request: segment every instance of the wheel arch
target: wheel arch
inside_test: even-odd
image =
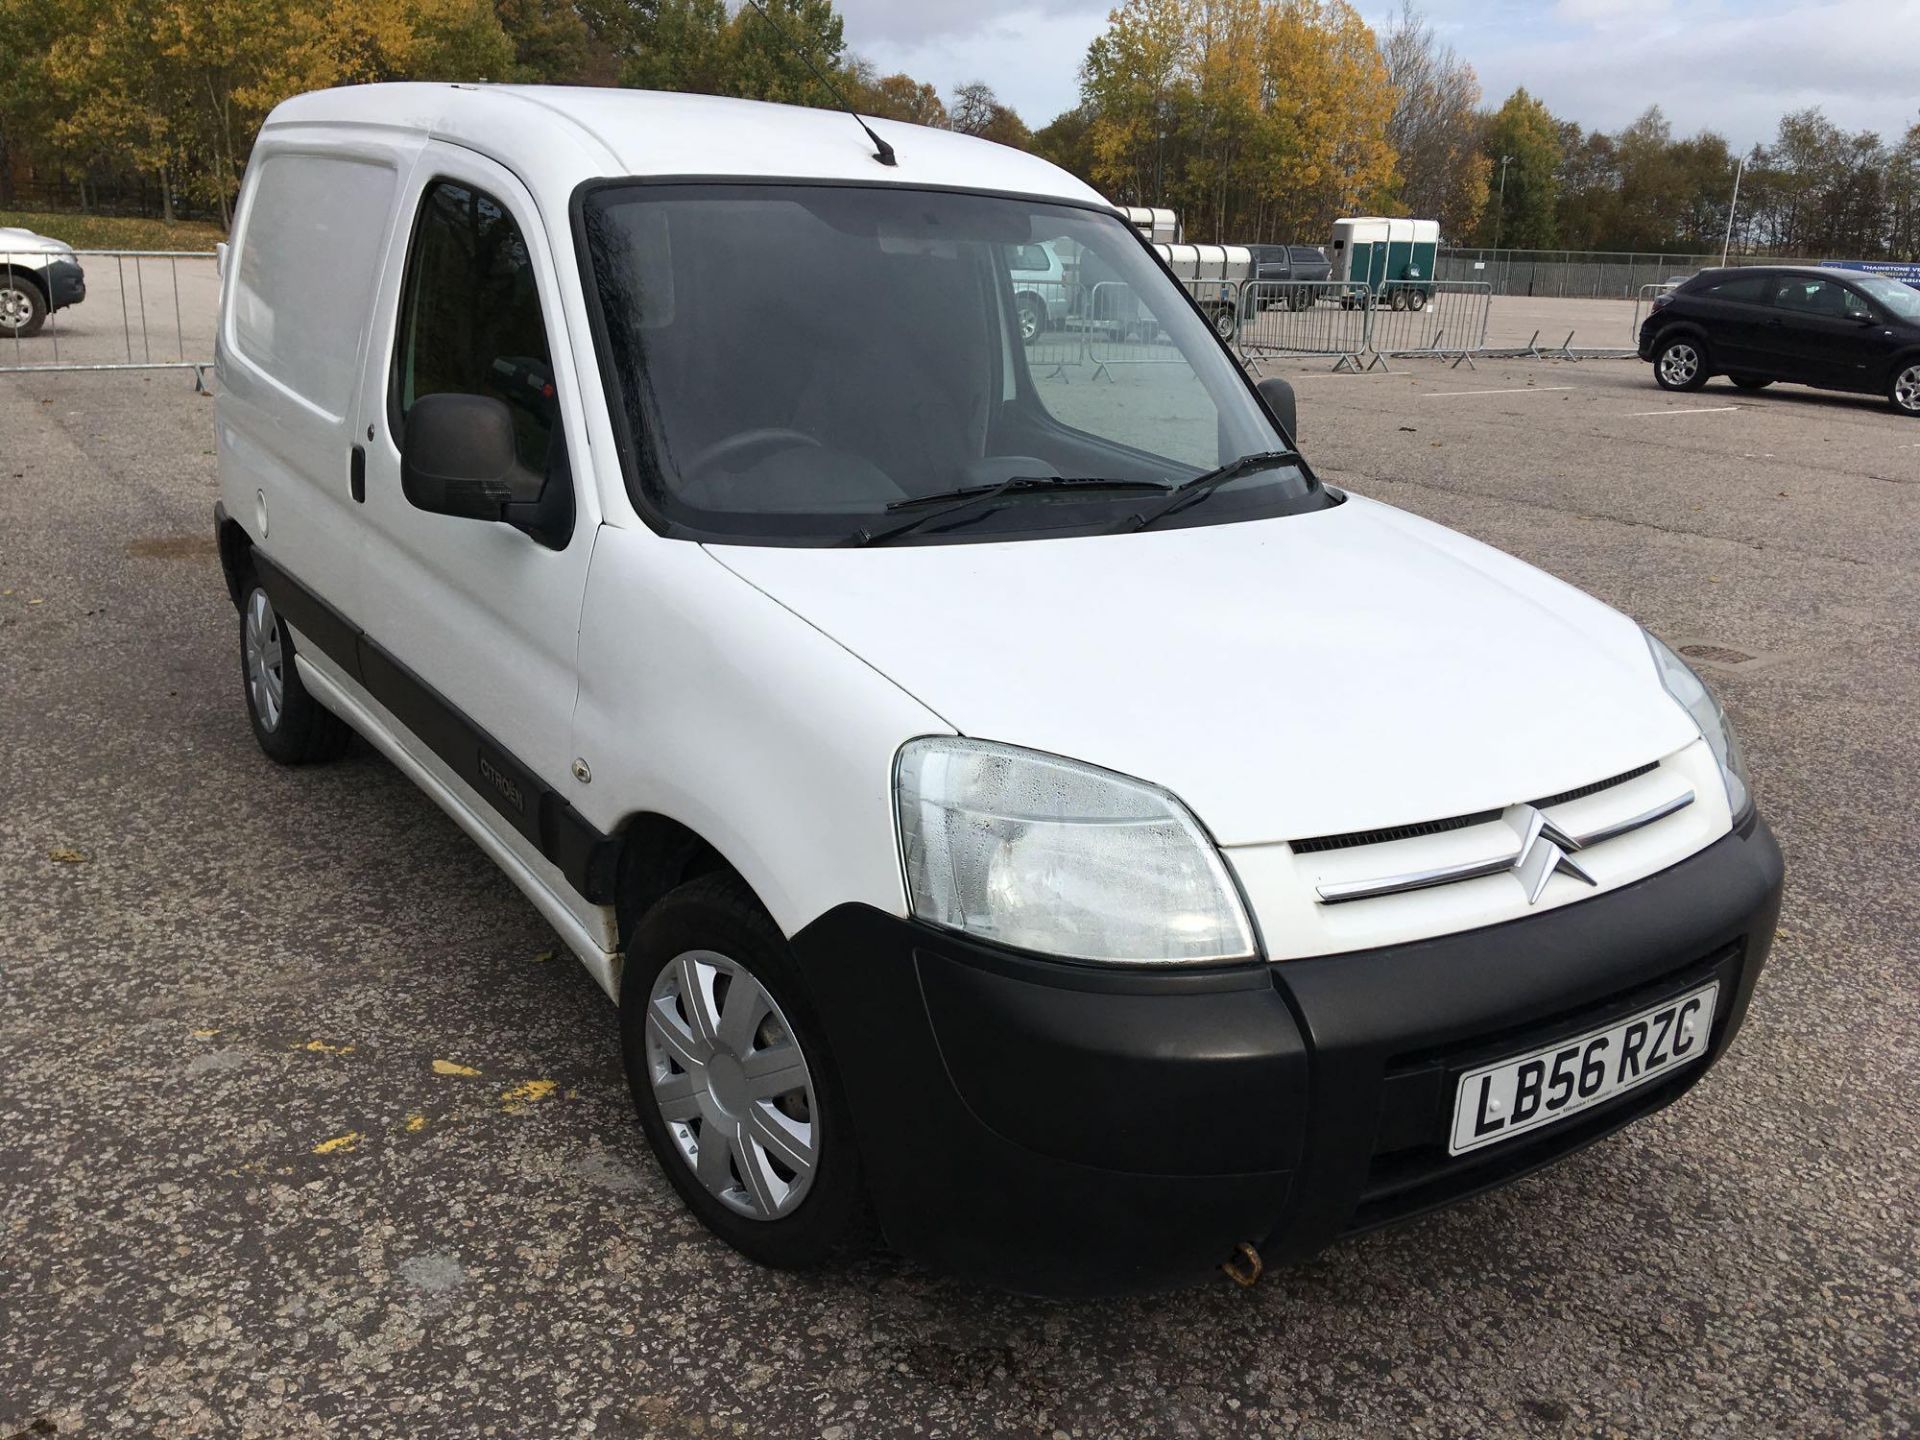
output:
[[[35,269],[16,264],[0,262],[0,281],[11,283],[24,283],[32,288],[40,297],[43,307],[50,307],[51,299],[50,283]]]
[[[713,844],[689,826],[664,814],[645,811],[628,816],[612,836],[618,848],[615,863],[614,901],[620,946],[624,952],[641,919],[667,894],[691,880],[715,872],[731,873],[758,897],[749,880]]]
[[[215,508],[217,549],[227,593],[237,611],[244,600],[244,584],[251,568],[251,537],[240,523],[227,515],[223,505],[217,503]]]

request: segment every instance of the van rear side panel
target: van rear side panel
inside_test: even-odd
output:
[[[401,182],[421,142],[401,133],[390,144],[360,136],[339,144],[309,129],[268,125],[250,162],[223,293],[217,433],[222,492],[227,512],[295,578],[350,616],[357,598],[358,516],[350,482],[353,399],[365,353],[369,317]]]

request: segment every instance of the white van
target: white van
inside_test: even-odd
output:
[[[666,1176],[709,1227],[760,1262],[805,1265],[859,1243],[865,1214],[899,1251],[1030,1292],[1130,1289],[1179,1281],[1251,1252],[1280,1261],[1528,1172],[1674,1099],[1730,1044],[1773,934],[1783,870],[1721,710],[1684,663],[1625,616],[1486,546],[1322,482],[1295,448],[1285,382],[1252,384],[1147,244],[1101,196],[1040,159],[950,133],[835,113],[638,92],[403,85],[312,93],[276,108],[252,151],[225,278],[218,344],[219,539],[255,735],[284,764],[334,757],[354,730],[420,785],[524,891],[615,1001],[636,1108]],[[1152,359],[1093,378],[1026,364],[1010,273],[1024,246],[1066,243],[1132,292],[1165,337]]]

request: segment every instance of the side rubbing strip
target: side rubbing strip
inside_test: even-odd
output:
[[[277,611],[297,630],[358,682],[364,683],[357,648],[361,633],[352,622],[277,566],[259,547],[255,545],[251,557],[255,572]]]
[[[253,553],[255,569],[275,606],[304,637],[343,669],[559,870],[578,893],[593,904],[612,904],[618,843],[598,831],[532,771],[383,647],[256,549]]]

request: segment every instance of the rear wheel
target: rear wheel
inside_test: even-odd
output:
[[[283,766],[316,763],[335,759],[344,751],[352,735],[347,725],[317,702],[307,690],[295,667],[293,642],[264,588],[251,579],[243,599],[239,625],[242,675],[251,725],[261,750]]]
[[[1030,295],[1022,295],[1017,302],[1021,337],[1024,343],[1033,343],[1045,329],[1045,310],[1040,300]]]
[[[0,336],[32,337],[41,330],[47,315],[46,302],[39,289],[33,282],[16,274],[0,276]]]
[[[785,939],[743,882],[727,871],[689,880],[648,911],[635,930],[621,987],[620,1024],[628,1083],[644,1130],[671,1184],[708,1228],[758,1263],[788,1269],[827,1261],[862,1238],[864,1212],[857,1154],[837,1075]]]
[[[1425,309],[1428,299],[1426,292],[1415,290],[1408,293],[1407,301],[1408,309],[1417,312]]]
[[[1291,308],[1296,312],[1306,311],[1313,303],[1313,295],[1311,291],[1305,288],[1300,288],[1293,291],[1290,300]]]
[[[1753,391],[1762,390],[1773,383],[1772,378],[1747,375],[1737,375],[1728,377],[1734,385],[1742,390]]]
[[[1664,389],[1679,391],[1695,391],[1702,387],[1708,379],[1705,356],[1701,344],[1691,336],[1680,336],[1664,341],[1655,354],[1654,366],[1657,383]]]
[[[1409,307],[1409,293],[1402,289],[1397,288],[1392,291],[1390,299],[1390,308],[1394,311],[1406,311]]]
[[[1234,337],[1238,322],[1231,306],[1222,306],[1214,310],[1212,317],[1213,327],[1222,340],[1231,341]]]
[[[1920,416],[1920,360],[1904,365],[1895,375],[1889,387],[1889,398],[1895,409],[1908,416]]]

